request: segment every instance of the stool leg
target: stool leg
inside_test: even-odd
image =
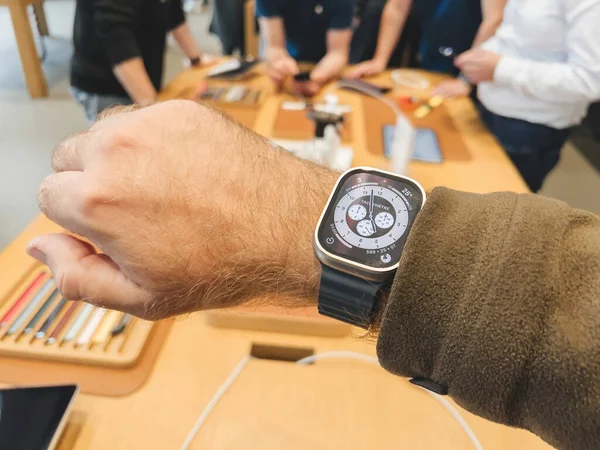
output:
[[[9,3],[9,9],[24,73],[28,89],[32,98],[48,97],[48,89],[37,52],[27,12],[27,7],[22,1],[13,1]]]
[[[43,0],[38,3],[33,4],[34,11],[40,34],[43,36],[48,36],[50,35],[45,12]]]

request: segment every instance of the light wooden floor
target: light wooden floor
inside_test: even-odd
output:
[[[84,116],[69,94],[68,86],[69,59],[71,52],[70,43],[74,5],[74,0],[50,0],[45,4],[52,38],[48,43],[49,55],[44,67],[50,90],[50,98],[34,101],[29,99],[21,71],[17,50],[7,9],[0,9],[0,109],[0,248],[12,239],[38,212],[35,196],[38,183],[51,171],[49,160],[53,147],[64,137],[87,126]],[[575,206],[600,213],[600,176],[580,155],[574,148],[568,146],[565,150],[560,165],[550,177],[543,193],[566,201]],[[206,12],[190,14],[189,19],[197,38],[204,48],[213,53],[219,52],[219,45],[216,39],[207,35],[210,14]],[[174,48],[167,52],[166,78],[170,80],[181,68],[182,55]]]

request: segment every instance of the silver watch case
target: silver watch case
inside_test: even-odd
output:
[[[399,260],[392,267],[384,268],[374,268],[333,254],[329,252],[319,243],[318,234],[327,211],[330,205],[335,199],[334,197],[344,179],[348,176],[359,173],[368,173],[401,181],[405,180],[414,184],[420,189],[422,195],[423,201],[417,213],[423,208],[426,200],[426,193],[422,186],[414,179],[383,170],[366,167],[355,167],[344,172],[338,179],[330,195],[317,224],[313,237],[313,247],[318,260],[324,265],[360,278],[376,282],[383,282],[388,280],[393,277],[399,266]]]

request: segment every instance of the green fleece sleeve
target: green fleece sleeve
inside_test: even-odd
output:
[[[560,449],[600,449],[600,219],[592,214],[573,209],[561,202],[529,194],[498,193],[483,195],[463,193],[439,187],[433,191],[410,234],[382,319],[377,349],[381,364],[392,373],[408,377],[423,377],[447,388],[450,396],[467,410],[496,422],[527,429]]]

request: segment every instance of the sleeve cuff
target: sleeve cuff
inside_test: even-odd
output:
[[[181,25],[185,23],[185,16],[181,16],[183,17],[178,18],[174,21],[172,23],[168,31],[172,31],[179,27]]]
[[[550,367],[549,358],[561,359],[556,353],[540,350],[549,323],[548,314],[557,307],[555,303],[561,277],[555,273],[562,262],[562,249],[566,226],[565,204],[529,194],[497,193],[482,195],[459,192],[437,187],[428,198],[411,231],[382,317],[376,352],[385,370],[401,376],[422,378],[446,388],[457,403],[474,413],[494,421],[529,428],[522,413],[532,399],[530,379],[543,372],[543,367],[530,376],[533,362]],[[557,380],[551,377],[542,386],[556,386]]]
[[[168,31],[172,31],[184,23],[186,19],[181,0],[174,3],[173,4],[171,21],[170,26]]]
[[[141,57],[140,51],[134,39],[133,38],[129,39],[122,36],[116,36],[102,40],[107,53],[108,58],[112,66],[115,66],[123,62],[137,57]]]
[[[519,59],[509,56],[502,56],[495,69],[494,74],[494,83],[501,86],[509,86],[513,85],[516,75],[520,69],[520,63]]]

